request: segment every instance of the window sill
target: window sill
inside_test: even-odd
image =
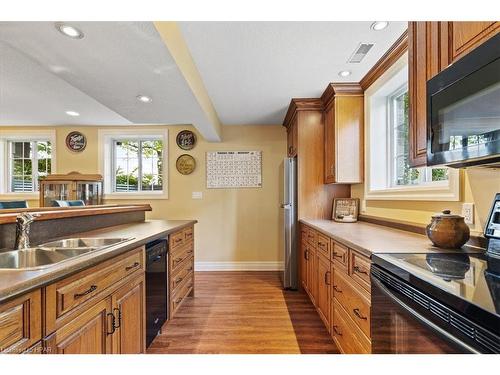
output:
[[[443,184],[435,186],[423,185],[391,188],[376,190],[369,190],[365,192],[365,200],[404,200],[427,201],[459,201],[460,197],[458,184],[450,182],[450,184]]]
[[[104,194],[103,199],[108,200],[139,200],[137,199],[144,200],[162,200],[168,199],[168,193],[164,192],[157,192],[153,193],[110,193]]]

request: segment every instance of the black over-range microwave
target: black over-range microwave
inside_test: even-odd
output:
[[[427,164],[431,166],[444,164],[456,168],[476,166],[500,167],[500,34],[498,34],[438,74],[427,82]]]

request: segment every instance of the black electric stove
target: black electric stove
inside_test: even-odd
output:
[[[372,254],[371,278],[372,282],[372,352],[377,353],[500,353],[500,194],[497,194],[485,230],[485,236],[488,240],[488,248],[484,250],[465,247],[454,251],[445,250],[423,253]]]

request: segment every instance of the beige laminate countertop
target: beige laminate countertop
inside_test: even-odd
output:
[[[165,237],[171,233],[188,226],[195,224],[197,220],[147,220],[142,222],[119,225],[71,235],[70,237],[119,238],[134,238],[126,242],[101,250],[92,252],[48,267],[44,269],[28,271],[0,269],[0,303],[40,287],[44,286],[77,272],[145,244],[153,240]]]
[[[369,257],[373,254],[380,253],[421,253],[444,252],[449,251],[440,248],[434,247],[430,241],[426,236],[392,228],[360,221],[353,223],[341,223],[329,220],[323,220],[301,219],[300,221],[350,248],[358,251]],[[467,247],[467,252],[482,252],[485,250],[479,248]]]

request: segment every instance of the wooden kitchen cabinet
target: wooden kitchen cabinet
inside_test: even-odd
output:
[[[317,264],[317,280],[318,288],[316,302],[318,312],[329,332],[330,330],[330,288],[331,278],[330,265],[330,261],[318,253],[316,258]]]
[[[337,183],[342,184],[361,183],[363,179],[363,147],[364,99],[363,89],[357,84],[330,83],[321,97],[325,104],[325,127],[324,132],[325,136],[324,153],[324,184]]]
[[[441,22],[446,25],[447,30],[443,30],[443,33],[448,32],[448,39],[450,55],[450,63],[454,62],[468,53],[493,36],[500,32],[500,22],[495,21],[473,22],[467,22],[454,21],[450,22]]]
[[[123,286],[111,296],[112,300],[112,308],[117,320],[115,331],[113,335],[113,352],[119,354],[135,354],[144,353],[146,349],[145,334],[146,330],[145,291],[145,282],[144,277],[139,276]]]
[[[169,256],[168,260],[169,288],[169,320],[173,317],[187,296],[194,296],[194,228],[191,226],[171,234],[169,240]]]
[[[315,307],[326,328],[342,353],[371,353],[371,330],[370,259],[363,254],[344,245],[307,225],[301,224],[301,246],[303,258],[301,265],[306,271],[300,273],[301,282]],[[327,255],[320,249],[321,244],[329,243]]]
[[[44,349],[47,354],[108,354],[112,353],[113,317],[111,311],[111,299],[107,298],[97,303],[78,316],[53,334],[44,340]]]
[[[40,341],[42,337],[42,326],[41,328],[42,315],[41,290],[37,290],[14,299],[0,306],[0,353],[22,353]]]
[[[44,351],[48,354],[131,354],[144,353],[146,348],[145,297],[145,250],[142,246],[45,287]]]
[[[298,131],[297,118],[295,118],[290,124],[287,129],[287,151],[288,157],[295,157],[297,154],[298,135]]]
[[[408,29],[409,87],[408,91],[409,97],[409,162],[412,167],[426,166],[427,142],[427,110],[426,106],[427,94],[426,89],[427,81],[456,61],[493,36],[500,32],[500,22],[409,22]]]

